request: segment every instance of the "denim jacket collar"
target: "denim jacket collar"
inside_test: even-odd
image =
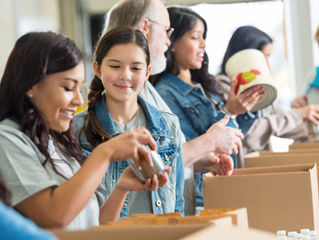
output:
[[[164,81],[178,92],[183,96],[186,96],[192,92],[196,87],[188,84],[183,81],[180,79],[175,75],[170,73],[166,73],[163,77]]]
[[[147,126],[153,137],[155,141],[160,137],[164,137],[173,138],[166,122],[158,111],[152,106],[145,101],[142,97],[138,96],[138,102],[143,111],[145,115]],[[100,101],[96,102],[96,114],[97,118],[101,125],[104,130],[113,137],[120,134],[116,129],[110,114],[107,108],[103,97]]]

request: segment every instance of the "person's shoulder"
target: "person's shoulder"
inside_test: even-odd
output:
[[[173,113],[161,111],[159,111],[160,114],[171,130],[174,129],[179,128],[179,120],[177,116]]]
[[[168,85],[165,83],[170,83],[172,80],[176,78],[176,76],[170,73],[166,72],[167,73],[163,73],[158,80],[155,86],[156,90],[159,86],[163,86]]]
[[[73,127],[77,128],[81,128],[84,125],[86,117],[88,114],[88,110],[86,109],[78,113],[74,116],[73,121],[75,126]]]
[[[0,136],[5,137],[3,136],[14,135],[21,137],[25,137],[26,136],[25,133],[21,131],[21,128],[19,124],[12,120],[7,118],[7,119],[2,120],[0,123]]]
[[[142,97],[142,100],[149,110],[149,111],[153,112],[157,112],[157,114],[161,115],[164,120],[169,124],[173,124],[176,125],[176,121],[177,122],[179,121],[177,116],[173,113],[169,111],[161,110],[155,107],[151,104],[146,101]]]
[[[219,74],[215,76],[215,78],[218,82],[219,81],[230,84],[230,79],[227,75],[223,74]]]

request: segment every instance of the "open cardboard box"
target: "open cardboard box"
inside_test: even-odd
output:
[[[247,209],[245,208],[231,208],[227,209],[207,209],[201,210],[199,216],[204,216],[219,215],[224,216],[222,215],[229,216],[230,216],[232,220],[232,225],[242,228],[244,228],[248,229],[248,222]]]
[[[232,176],[214,176],[207,174],[203,175],[204,205],[204,209],[225,208],[238,208],[247,207],[248,221],[250,227],[273,232],[282,229],[289,231],[305,228],[319,230],[319,211],[318,190],[317,171],[316,164],[304,164],[302,165],[294,165],[270,167],[235,169]]]
[[[131,226],[111,227],[102,229],[94,229],[82,231],[71,231],[57,230],[51,231],[61,240],[109,240],[150,240],[148,239],[157,240],[188,240],[193,239],[200,240],[204,239],[233,240],[233,239],[240,240],[277,240],[276,236],[273,234],[251,229],[243,229],[238,227],[209,225],[201,225],[198,224],[194,225],[177,225],[167,226],[163,225]]]
[[[293,153],[290,152],[286,153],[280,153],[269,155],[263,155],[257,156],[257,154],[254,158],[251,154],[249,157],[245,157],[245,167],[247,168],[254,167],[271,166],[284,165],[299,164],[316,163],[318,167],[319,165],[319,152],[317,153]]]
[[[245,155],[245,159],[251,158],[266,157],[275,157],[288,156],[296,154],[302,155],[300,154],[311,154],[319,156],[319,149],[305,149],[299,148],[301,149],[295,149],[291,151],[287,152],[281,152],[263,151],[259,151],[248,153],[249,154]]]
[[[134,214],[130,217],[121,218],[120,222],[114,221],[108,222],[104,225],[101,225],[95,228],[106,228],[111,225],[115,226],[124,225],[170,225],[193,224],[205,224],[226,225],[230,226],[235,225],[244,228],[248,228],[248,224],[247,211],[245,208],[239,208],[235,209],[234,208],[230,209],[225,209],[203,210],[201,211],[199,216],[189,216],[181,217],[180,213],[158,214],[153,214],[149,213],[143,214]]]
[[[319,142],[308,142],[304,143],[297,143],[289,145],[289,151],[299,150],[301,149],[306,150],[304,149],[314,150],[318,150],[319,152]]]

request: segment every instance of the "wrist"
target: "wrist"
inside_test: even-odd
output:
[[[115,160],[113,159],[114,155],[114,151],[112,147],[106,146],[109,144],[106,142],[103,143],[98,145],[95,149],[99,151],[99,152],[103,157],[104,160],[109,162],[109,163]]]
[[[122,195],[126,195],[124,196],[128,195],[129,191],[122,187],[119,183],[119,181],[118,181],[115,186],[114,191],[115,191]]]
[[[226,105],[224,108],[226,114],[230,116],[232,118],[236,118],[237,115],[236,112],[232,111],[231,107],[230,109],[229,106]]]

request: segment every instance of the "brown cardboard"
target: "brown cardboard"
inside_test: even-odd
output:
[[[301,148],[299,149],[295,149],[288,152],[280,152],[264,151],[258,152],[260,151],[250,153],[245,156],[245,158],[249,158],[264,157],[280,156],[284,156],[294,154],[317,154],[319,157],[319,151],[318,149],[310,148],[304,148],[306,149]]]
[[[205,212],[205,214],[198,216],[189,216],[183,217],[179,214],[174,213],[168,214],[135,214],[130,217],[121,218],[121,222],[109,222],[104,225],[101,225],[95,228],[106,228],[111,225],[115,226],[116,225],[168,225],[191,224],[206,224],[208,225],[213,223],[218,225],[225,224],[231,226],[232,224],[239,225],[239,224],[244,227],[248,227],[246,209],[229,209],[231,210],[223,209],[216,210],[218,211]]]
[[[318,193],[317,170],[315,164],[306,164],[302,165],[294,165],[271,167],[236,169],[232,176],[214,176],[207,174],[203,175],[204,198],[204,208],[238,208],[247,207],[248,221],[250,227],[273,232],[282,229],[289,231],[304,228],[319,230],[319,210]]]
[[[266,232],[254,229],[245,229],[233,227],[216,226],[212,226],[210,227],[204,228],[191,234],[186,236],[186,237],[181,238],[181,240],[195,240],[193,239],[200,240],[214,239],[219,240],[278,240],[278,239],[275,235],[268,232]]]
[[[201,216],[212,215],[223,215],[230,216],[232,220],[232,224],[238,227],[243,228],[248,228],[248,222],[247,209],[245,208],[232,208],[228,209],[207,209],[201,210],[199,215]]]
[[[241,240],[274,240],[278,239],[273,234],[251,229],[243,229],[235,227],[229,227],[210,225],[211,226],[195,224],[197,225],[186,225],[164,226],[153,225],[143,226],[139,226],[111,227],[107,229],[95,229],[83,231],[67,231],[59,230],[51,231],[61,240],[115,240],[156,240],[194,240],[192,239],[201,240],[207,239],[226,240],[234,240],[232,239]]]
[[[247,168],[254,167],[271,166],[284,165],[299,164],[316,163],[318,167],[319,165],[319,152],[317,153],[277,153],[272,155],[256,157],[251,157],[245,158],[245,167]]]
[[[179,239],[183,237],[207,227],[207,225],[195,224],[197,225],[171,225],[173,226],[165,225],[149,225],[145,226],[141,225],[123,226],[110,226],[106,228],[101,228],[82,231],[75,231],[55,230],[51,231],[61,240],[126,240],[130,239],[135,240],[164,240],[172,240]]]
[[[299,149],[319,149],[319,142],[307,142],[305,143],[297,143],[289,145],[289,151]]]

